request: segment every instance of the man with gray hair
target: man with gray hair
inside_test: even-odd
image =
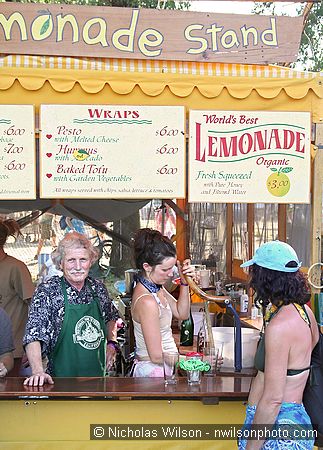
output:
[[[103,376],[113,363],[118,349],[116,338],[116,322],[118,315],[106,288],[102,282],[88,276],[89,270],[98,257],[97,252],[88,238],[78,232],[69,232],[60,242],[52,255],[52,259],[57,268],[64,272],[62,277],[54,276],[47,281],[39,285],[32,298],[26,330],[23,342],[33,374],[24,381],[24,385],[35,386],[41,386],[45,383],[53,383],[53,377],[94,377]],[[43,366],[42,360],[45,356],[49,360],[46,370]]]

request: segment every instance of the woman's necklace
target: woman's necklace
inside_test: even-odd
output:
[[[157,293],[162,287],[162,285],[154,283],[154,282],[147,279],[141,276],[138,276],[137,278],[140,283],[151,293]]]

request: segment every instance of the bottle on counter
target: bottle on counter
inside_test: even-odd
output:
[[[200,328],[198,332],[197,339],[197,352],[204,354],[206,348],[208,343],[207,340],[207,331],[205,313],[201,322]]]
[[[243,290],[243,294],[240,297],[240,312],[243,313],[247,313],[248,311],[249,302],[249,298],[247,294],[246,295],[246,290]]]
[[[251,310],[251,319],[253,320],[257,319],[258,315],[258,309],[255,304],[253,304]]]
[[[192,314],[190,309],[190,314],[188,319],[182,321],[180,329],[180,345],[183,346],[191,346],[193,345],[194,333],[194,326]]]
[[[263,312],[262,307],[259,307],[258,310],[258,315],[257,313],[258,318],[262,318],[263,316]]]

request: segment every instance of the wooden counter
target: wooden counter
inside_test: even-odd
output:
[[[7,378],[0,381],[0,399],[9,398],[15,398],[15,399],[32,397],[36,396],[40,398],[78,398],[131,399],[148,399],[152,398],[159,399],[170,399],[183,398],[187,399],[224,398],[236,398],[247,399],[248,394],[251,381],[250,377],[237,375],[229,377],[215,376],[217,377],[202,376],[202,381],[200,385],[194,386],[189,386],[186,377],[179,377],[177,384],[173,386],[165,386],[163,378],[123,378],[119,377],[101,378],[56,378],[54,385],[46,384],[41,387],[29,387],[23,385],[23,378]]]
[[[241,322],[243,326],[260,330],[262,330],[263,324],[263,318],[261,317],[257,317],[256,319],[252,319],[247,317],[245,318],[241,318]]]
[[[234,423],[240,429],[244,419],[246,401],[251,378],[238,376],[232,377],[202,377],[202,385],[188,386],[186,378],[180,378],[175,386],[165,386],[162,378],[56,378],[55,384],[42,387],[23,387],[23,378],[8,378],[0,381],[0,414],[1,418],[0,435],[1,450],[43,450],[83,450],[87,449],[96,450],[158,450],[166,448],[168,450],[191,449],[198,450],[230,450],[237,447],[235,438],[222,440],[217,439],[169,438],[148,439],[140,438],[131,440],[127,437],[111,439],[92,439],[94,426],[112,428],[113,430],[143,428],[151,426],[168,427],[210,426],[212,427],[223,426],[231,429]]]

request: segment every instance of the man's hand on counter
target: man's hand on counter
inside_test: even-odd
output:
[[[23,384],[26,386],[43,386],[45,382],[46,383],[50,384],[54,384],[52,377],[48,374],[42,371],[41,371],[31,375],[31,376],[25,379]]]

